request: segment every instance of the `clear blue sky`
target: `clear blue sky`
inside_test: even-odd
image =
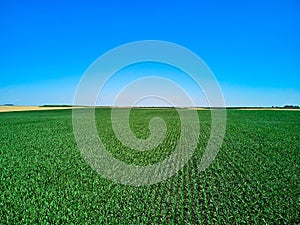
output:
[[[3,0],[0,4],[0,25],[1,29],[0,42],[0,104],[11,103],[18,105],[64,104],[72,104],[75,91],[80,78],[89,65],[101,55],[111,49],[125,43],[140,40],[163,40],[177,43],[190,49],[202,58],[214,73],[222,88],[227,106],[264,106],[281,105],[289,104],[300,105],[300,2],[296,0],[266,1],[255,0],[247,1],[164,1],[158,0],[144,1],[25,1]],[[111,86],[118,85],[118,79]]]

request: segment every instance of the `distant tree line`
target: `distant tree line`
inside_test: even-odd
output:
[[[41,107],[74,107],[71,105],[41,105],[43,106],[38,106]]]
[[[9,104],[11,103],[7,104],[2,105],[4,106],[14,106],[14,104]]]
[[[295,105],[285,105],[284,107],[280,107],[276,106],[277,107],[272,106],[272,108],[278,108],[291,109],[300,109],[300,107]]]
[[[290,105],[286,105],[282,108],[293,109],[299,109],[300,107],[298,106]]]

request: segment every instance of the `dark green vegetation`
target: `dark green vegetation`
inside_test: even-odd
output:
[[[43,106],[38,106],[41,107],[74,107],[71,105],[41,105]]]
[[[284,108],[287,109],[299,109],[300,107],[299,106],[289,105],[285,105]]]
[[[252,111],[228,110],[227,131],[223,146],[213,164],[204,172],[197,171],[197,166],[209,135],[210,123],[210,111],[199,111],[201,131],[197,152],[183,170],[165,182],[150,186],[134,187],[116,184],[102,178],[88,166],[82,158],[73,135],[71,110],[15,112],[0,114],[0,224],[15,223],[41,224],[66,223],[156,224],[198,224],[300,224],[300,218],[300,111]],[[174,109],[155,110],[136,109],[131,112],[131,126],[138,137],[143,138],[149,136],[148,123],[150,118],[158,115],[164,118],[169,128],[166,139],[161,146],[151,152],[138,153],[123,147],[115,138],[110,125],[110,109],[97,109],[97,121],[99,133],[108,149],[114,156],[127,162],[144,165],[157,162],[170,154],[175,146],[179,131],[180,122]]]

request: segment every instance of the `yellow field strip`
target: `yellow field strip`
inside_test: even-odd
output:
[[[31,106],[0,106],[0,112],[7,112],[24,111],[33,111],[50,110],[60,110],[65,109],[80,108],[78,107],[47,107]]]

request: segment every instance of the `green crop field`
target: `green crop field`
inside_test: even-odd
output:
[[[198,166],[210,133],[210,110],[198,111],[201,132],[197,148],[193,156],[183,169],[167,180],[153,185],[136,187],[117,184],[101,177],[85,162],[75,140],[72,123],[72,110],[13,112],[0,114],[0,224],[59,224],[63,223],[72,224],[300,224],[300,111],[259,111],[227,110],[227,127],[223,146],[210,167],[204,171],[198,171]],[[139,152],[126,147],[115,137],[111,124],[110,109],[96,109],[96,122],[99,135],[107,149],[117,158],[129,164],[146,165],[157,163],[171,154],[175,147],[180,134],[180,121],[175,109],[132,109],[130,116],[130,126],[138,138],[147,138],[150,133],[148,125],[151,118],[158,116],[164,119],[168,128],[166,138],[159,146],[151,151]]]

